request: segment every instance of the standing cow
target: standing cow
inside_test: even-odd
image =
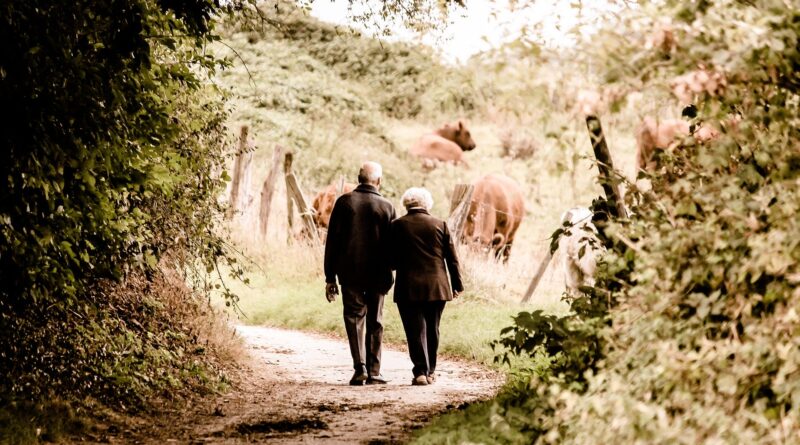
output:
[[[320,233],[320,238],[324,241],[333,207],[338,196],[339,188],[339,182],[335,181],[317,194],[312,202],[313,216],[313,220]],[[357,185],[345,182],[341,194],[350,192],[354,190]]]
[[[472,138],[470,132],[460,119],[457,123],[453,124],[447,123],[433,133],[425,134],[411,147],[410,152],[412,155],[423,159],[426,165],[431,165],[437,162],[451,162],[455,164],[459,164],[466,163],[463,158],[463,152],[472,150],[476,148],[476,143]]]
[[[522,190],[518,183],[505,175],[497,174],[489,174],[473,182],[474,189],[463,234],[463,238],[466,243],[492,251],[497,258],[501,258],[507,263],[514,237],[523,217],[525,209]]]

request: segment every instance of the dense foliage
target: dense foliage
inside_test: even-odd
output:
[[[366,82],[370,100],[378,105],[380,111],[391,117],[408,118],[422,114],[427,115],[458,109],[468,112],[476,108],[475,85],[471,83],[467,72],[446,67],[433,53],[421,46],[398,42],[390,43],[362,36],[352,30],[321,22],[309,17],[305,11],[280,1],[261,3],[261,9],[267,21],[261,27],[252,27],[253,20],[246,20],[244,29],[253,29],[251,37],[254,42],[263,39],[287,41],[334,70],[344,80],[352,79]]]
[[[661,167],[653,176],[653,191],[639,202],[636,219],[613,229],[635,241],[636,253],[628,283],[619,296],[622,305],[611,314],[611,327],[600,334],[614,345],[606,348],[605,367],[590,378],[586,394],[564,393],[552,399],[560,408],[554,422],[569,424],[548,441],[578,443],[613,440],[671,443],[727,442],[732,443],[777,443],[794,440],[800,428],[800,410],[796,313],[800,298],[797,290],[800,267],[800,229],[797,219],[800,202],[800,146],[797,69],[800,64],[800,17],[796,9],[779,2],[723,2],[666,5],[674,17],[677,47],[666,68],[653,70],[656,78],[668,79],[703,65],[708,71],[725,73],[725,89],[694,91],[700,118],[719,127],[723,133],[717,140],[700,146],[690,139],[661,156]],[[643,56],[637,75],[665,60],[657,50],[650,60]]]
[[[572,303],[574,314],[562,318],[522,312],[500,341],[510,354],[550,357],[551,365],[523,378],[491,408],[488,421],[492,428],[479,434],[492,442],[580,443],[794,443],[800,433],[800,348],[797,326],[800,297],[800,224],[797,217],[800,206],[800,92],[796,73],[800,63],[800,14],[787,3],[767,0],[752,2],[714,1],[643,4],[623,14],[612,30],[599,33],[591,57],[604,61],[610,86],[642,91],[645,97],[660,97],[671,89],[684,102],[672,101],[673,115],[690,101],[694,104],[683,113],[697,128],[702,124],[714,126],[720,133],[716,139],[702,144],[690,136],[658,154],[658,169],[648,177],[653,187],[644,193],[632,187],[627,200],[633,215],[628,220],[611,222],[602,230],[610,248],[598,273],[598,286]],[[602,310],[586,312],[581,301]],[[692,82],[682,90],[675,87],[687,79]],[[430,440],[430,435],[420,437],[420,444]]]
[[[218,7],[213,0],[174,2],[165,0],[127,1],[85,0],[65,3],[27,0],[6,2],[0,9],[0,100],[3,104],[0,174],[0,394],[7,400],[36,400],[57,394],[65,398],[92,396],[111,403],[136,404],[154,390],[179,387],[192,381],[189,372],[203,380],[205,369],[196,329],[185,324],[201,310],[196,295],[183,291],[184,280],[170,273],[198,263],[212,267],[222,252],[222,242],[212,231],[220,182],[212,173],[221,167],[224,141],[222,96],[204,79],[220,65],[203,50],[213,39],[211,17]]]

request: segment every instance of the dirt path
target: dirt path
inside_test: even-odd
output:
[[[279,443],[376,444],[403,443],[413,429],[420,427],[434,415],[492,395],[502,382],[498,375],[479,366],[443,359],[438,366],[439,378],[433,386],[411,387],[411,364],[406,352],[384,347],[382,373],[392,381],[387,385],[349,386],[348,381],[352,373],[351,361],[346,341],[294,331],[262,327],[240,326],[236,329],[243,337],[251,358],[242,373],[241,382],[235,390],[193,408],[179,420],[166,415],[160,425],[151,425],[150,432],[139,430],[132,441],[140,443]]]

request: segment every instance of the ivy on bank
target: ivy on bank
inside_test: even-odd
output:
[[[211,269],[224,256],[224,244],[212,229],[219,210],[216,197],[220,189],[225,140],[223,96],[207,79],[222,63],[205,52],[205,45],[215,40],[211,18],[220,8],[215,0],[178,2],[167,0],[80,0],[72,2],[13,0],[0,7],[0,101],[3,105],[0,136],[0,361],[0,394],[9,399],[36,400],[57,394],[67,399],[88,396],[127,406],[138,404],[154,391],[182,387],[181,373],[203,373],[205,359],[196,354],[196,333],[178,317],[182,310],[192,312],[201,302],[196,295],[164,290],[175,286],[176,280],[165,275],[165,270],[182,270],[200,263]],[[174,298],[186,307],[175,313],[166,313],[165,299]]]

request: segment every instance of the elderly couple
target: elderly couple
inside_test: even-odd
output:
[[[445,222],[428,214],[433,202],[429,192],[421,188],[408,188],[401,200],[408,214],[398,219],[391,203],[379,194],[382,175],[381,166],[374,162],[365,162],[359,172],[357,189],[338,198],[331,213],[325,250],[324,264],[327,301],[333,301],[339,292],[336,282],[337,276],[342,288],[344,321],[355,371],[350,385],[384,384],[388,381],[380,374],[383,326],[382,317],[384,297],[393,284],[392,270],[396,270],[394,300],[398,307],[406,335],[410,357],[413,364],[413,385],[429,385],[436,381],[436,360],[439,341],[439,323],[446,302],[458,297],[463,289],[454,242]]]

